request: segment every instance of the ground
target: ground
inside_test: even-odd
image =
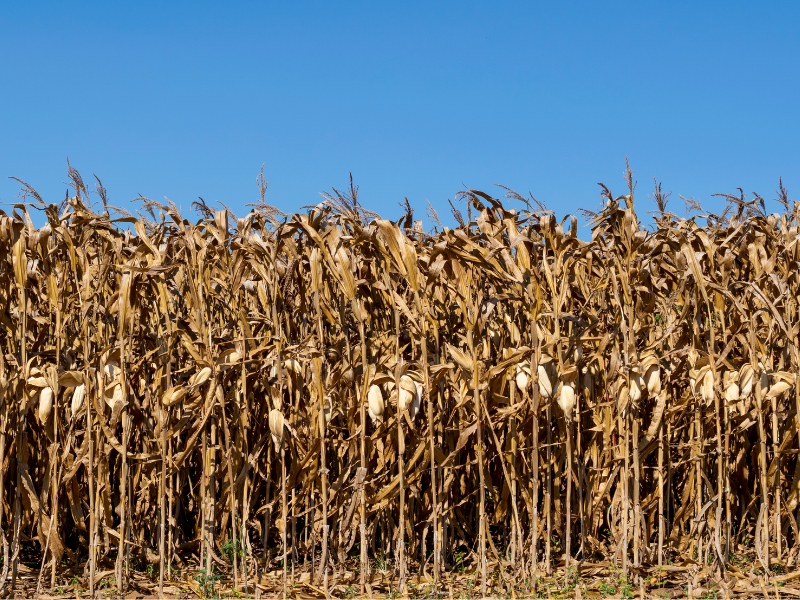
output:
[[[633,569],[626,578],[617,566],[608,562],[577,562],[567,569],[561,566],[550,576],[538,571],[536,578],[515,576],[509,566],[501,568],[494,562],[488,572],[487,596],[495,598],[744,598],[800,597],[800,590],[790,586],[800,582],[800,571],[788,571],[781,562],[772,563],[769,578],[758,564],[749,558],[733,555],[727,569],[727,585],[710,569],[690,560],[646,569]],[[207,575],[197,568],[173,572],[164,585],[164,598],[283,598],[283,570],[260,574],[254,582],[251,572],[245,593],[244,578],[240,576],[238,591],[234,591],[230,573]],[[361,595],[357,561],[352,562],[351,569],[331,573],[328,584],[331,596],[339,598],[403,598],[391,565],[383,560],[373,564],[365,594]],[[436,584],[430,577],[414,573],[408,579],[406,596],[410,598],[434,598],[461,599],[481,597],[480,573],[463,566],[447,573]],[[102,564],[96,575],[95,598],[158,598],[158,566],[130,571],[127,589],[123,596],[114,584],[113,563]],[[66,565],[60,570],[56,588],[49,588],[49,570],[43,578],[40,598],[90,598],[88,584],[81,568],[71,568]],[[287,586],[288,598],[325,598],[324,584],[316,585],[310,581],[308,572],[297,571],[293,581],[290,572]],[[6,588],[4,595],[28,598],[36,597],[38,565],[21,564],[16,587],[13,594]]]

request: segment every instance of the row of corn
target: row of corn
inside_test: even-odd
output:
[[[485,587],[493,573],[530,577],[584,561],[610,560],[634,574],[683,557],[725,577],[733,556],[748,555],[765,569],[797,561],[800,489],[800,391],[798,207],[780,191],[781,213],[767,214],[763,200],[728,195],[725,213],[676,217],[658,188],[653,223],[644,229],[634,209],[634,185],[628,172],[628,193],[615,197],[603,186],[603,209],[589,214],[591,240],[578,239],[576,217],[559,221],[545,208],[510,192],[503,201],[471,189],[460,196],[469,214],[453,211],[459,226],[422,232],[409,211],[394,223],[361,208],[354,186],[297,215],[284,215],[262,201],[244,218],[199,204],[200,220],[187,221],[173,204],[145,200],[137,217],[109,205],[102,185],[90,193],[77,171],[70,169],[72,196],[50,205],[24,184],[24,201],[0,216],[0,526],[5,551],[2,582],[17,580],[21,557],[36,557],[39,579],[55,585],[64,560],[84,568],[93,594],[95,576],[110,565],[123,588],[131,570],[157,564],[161,586],[170,569],[225,567],[239,590],[260,574],[278,569],[285,587],[305,573],[328,593],[347,570],[364,589],[377,565],[393,570],[402,588],[416,569],[437,578],[454,567],[473,569]]]

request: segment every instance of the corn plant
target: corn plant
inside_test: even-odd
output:
[[[2,585],[16,586],[23,545],[55,583],[64,558],[86,561],[91,596],[99,563],[112,560],[116,585],[125,592],[132,561],[159,566],[159,593],[176,562],[210,574],[214,561],[225,561],[233,589],[246,590],[250,579],[280,566],[284,594],[295,581],[297,567],[330,594],[329,578],[347,568],[358,568],[361,594],[370,580],[370,563],[392,570],[403,595],[414,564],[438,581],[446,570],[470,571],[486,596],[488,575],[506,563],[521,581],[534,581],[576,561],[610,560],[625,578],[685,556],[726,577],[733,550],[744,546],[764,570],[798,559],[800,329],[800,211],[780,185],[781,213],[767,214],[763,198],[725,195],[726,210],[717,216],[692,203],[693,217],[681,218],[667,211],[667,196],[656,186],[653,224],[645,229],[634,207],[635,183],[627,170],[625,193],[616,197],[602,185],[603,207],[589,217],[591,240],[580,240],[574,215],[559,220],[541,204],[508,191],[502,199],[472,189],[460,194],[468,216],[453,208],[457,227],[421,231],[409,206],[398,221],[385,220],[361,207],[355,185],[298,214],[288,215],[266,203],[263,176],[259,178],[260,199],[244,217],[197,202],[198,220],[190,222],[173,203],[139,199],[143,212],[135,216],[110,204],[100,180],[91,194],[79,173],[70,167],[71,194],[61,203],[48,203],[28,184],[10,214],[0,211],[0,526],[3,540]],[[347,562],[358,543],[357,565]]]

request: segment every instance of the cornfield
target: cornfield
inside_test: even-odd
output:
[[[506,189],[501,200],[471,189],[460,195],[467,217],[453,205],[457,227],[423,231],[408,205],[399,221],[384,220],[360,206],[355,185],[289,216],[265,202],[266,183],[259,177],[261,198],[243,219],[198,201],[199,221],[184,219],[174,204],[139,198],[143,215],[112,207],[99,180],[91,195],[79,173],[70,167],[71,194],[61,204],[48,204],[25,182],[21,202],[0,215],[0,528],[3,540],[1,594],[48,589],[76,572],[93,598],[102,580],[124,592],[148,566],[159,595],[186,573],[202,573],[194,592],[204,596],[215,583],[243,594],[383,595],[445,590],[465,578],[475,583],[474,595],[546,595],[549,583],[573,578],[591,592],[591,577],[615,576],[635,591],[687,584],[689,594],[791,593],[800,545],[800,339],[800,207],[779,187],[780,214],[767,214],[763,198],[726,195],[724,213],[677,217],[657,184],[651,227],[642,227],[634,207],[635,184],[628,168],[625,195],[615,196],[602,185],[603,207],[590,214],[591,242],[579,240],[575,215],[560,221],[540,203]],[[33,210],[45,224],[34,228]]]

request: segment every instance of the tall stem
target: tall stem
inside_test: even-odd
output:
[[[12,575],[11,590],[13,594],[15,588],[19,564],[19,551],[21,527],[21,502],[22,482],[21,473],[23,465],[27,465],[27,437],[25,433],[25,422],[26,416],[23,412],[28,403],[28,390],[26,385],[17,387],[22,389],[21,393],[22,397],[17,407],[17,454],[16,458],[17,464],[14,512],[14,535],[12,545]],[[20,368],[26,381],[29,375],[27,364],[27,289],[20,287],[20,311],[22,316],[20,334]]]
[[[658,445],[658,468],[657,472],[658,476],[658,553],[657,558],[659,567],[663,566],[664,517],[664,479],[663,475],[664,461],[664,419],[662,418],[658,428],[658,434],[659,438]],[[665,394],[665,391],[660,392]]]
[[[285,447],[282,445],[280,450],[281,456],[281,489],[282,511],[282,526],[281,539],[283,554],[282,562],[283,564],[283,596],[284,600],[287,598],[287,563],[289,554],[287,547],[287,504],[286,481]]]
[[[531,362],[531,384],[532,442],[531,476],[532,486],[532,504],[533,508],[531,516],[532,523],[531,560],[531,575],[535,580],[537,567],[538,524],[539,480],[539,412],[538,368],[541,348],[539,344],[538,331],[535,320],[531,314],[530,325],[532,345]]]
[[[359,416],[360,424],[359,441],[360,465],[362,473],[360,478],[361,482],[367,473],[366,450],[365,434],[366,428],[366,414],[365,405],[368,401],[369,381],[370,372],[364,324],[360,305],[353,310],[358,316],[361,351],[363,378],[362,390],[360,396]],[[366,579],[368,575],[369,566],[368,562],[366,540],[366,493],[365,486],[361,483],[359,497],[360,561],[360,581],[361,595],[363,596],[365,592]]]
[[[322,377],[322,358],[320,353],[312,359],[316,377],[318,405],[318,420],[320,439],[320,471],[322,502],[322,514],[323,518],[322,527],[322,553],[317,580],[323,579],[325,594],[329,596],[327,567],[329,530],[328,521],[328,472],[326,458],[326,429],[324,399],[324,391]],[[314,290],[314,301],[316,313],[317,335],[317,347],[318,353],[324,352],[324,346],[322,316],[319,296],[321,290]]]
[[[469,328],[467,332],[468,345],[473,361],[473,391],[477,425],[476,433],[477,439],[477,457],[479,476],[479,526],[480,548],[481,590],[482,595],[486,597],[487,576],[486,531],[485,497],[484,452],[482,438],[482,420],[480,396],[478,365],[478,358],[475,352],[473,328]]]
[[[755,381],[755,393],[757,404],[756,408],[758,420],[759,444],[759,458],[760,482],[764,523],[757,523],[756,527],[761,529],[762,548],[764,549],[765,568],[769,569],[770,563],[769,538],[770,537],[768,524],[769,506],[767,479],[767,472],[766,439],[762,399],[766,391],[762,389],[760,368],[756,356],[755,332],[753,324],[750,328],[750,346],[751,364]]]
[[[398,547],[399,586],[402,593],[406,595],[405,527],[406,521],[405,490],[404,472],[405,468],[404,460],[405,442],[402,424],[403,416],[400,406],[400,397],[401,389],[400,384],[402,363],[399,351],[400,347],[399,331],[400,323],[399,311],[395,300],[393,307],[395,330],[395,392],[397,400],[397,412],[396,416],[397,426],[398,461],[399,494]]]
[[[124,592],[125,586],[123,567],[125,552],[125,547],[127,520],[127,487],[128,473],[127,448],[129,432],[127,408],[123,408],[121,419],[123,428],[122,461],[120,488],[120,514],[119,543],[115,569],[115,576],[117,585],[120,592]],[[124,322],[120,327],[120,334],[118,340],[120,351],[120,383],[122,392],[121,396],[123,402],[127,402],[126,372]]]
[[[419,293],[415,291],[414,296],[421,322],[422,335],[421,342],[421,354],[423,373],[423,390],[424,396],[427,401],[428,425],[428,435],[430,455],[430,468],[432,503],[433,546],[434,566],[434,581],[438,581],[440,567],[439,562],[438,543],[438,507],[434,433],[433,403],[431,398],[428,362],[427,341],[428,324],[426,311],[420,300]]]
[[[718,390],[720,381],[718,377],[716,365],[716,315],[712,310],[711,304],[707,303],[707,310],[709,325],[709,338],[708,348],[712,375],[714,383],[714,399],[717,457],[717,484],[716,488],[717,502],[716,523],[722,517],[725,498],[724,454],[723,449],[722,426],[722,412]],[[722,562],[720,570],[724,575],[726,555],[719,558]]]
[[[160,516],[159,539],[159,598],[163,598],[163,591],[165,556],[165,529],[166,517],[165,512],[167,500],[166,481],[167,447],[168,408],[159,402],[159,416],[161,431],[160,447],[161,453],[161,469],[159,483],[159,496]],[[171,371],[170,348],[169,340],[164,340],[162,334],[162,343],[164,347],[166,362],[166,372],[164,389],[169,389],[171,385]],[[166,321],[169,322],[168,314]]]

